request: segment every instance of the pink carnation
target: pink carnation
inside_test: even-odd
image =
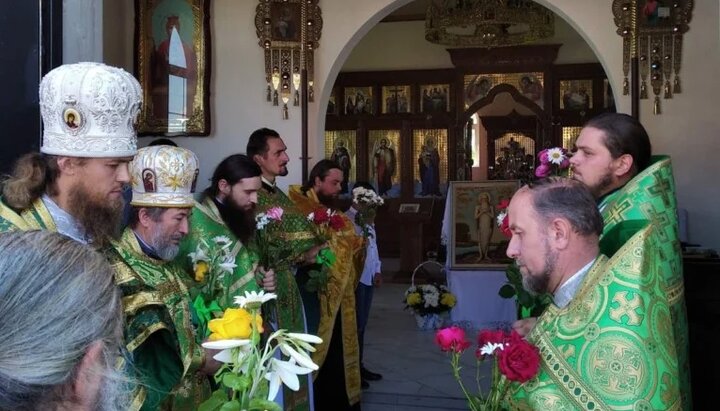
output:
[[[280,207],[274,207],[267,210],[266,214],[269,219],[281,221],[284,210]]]
[[[538,166],[535,170],[535,176],[540,178],[544,178],[549,176],[552,172],[552,167],[548,164],[543,163]]]
[[[453,351],[457,353],[461,353],[470,346],[470,342],[466,340],[465,333],[463,329],[456,326],[442,329],[437,331],[435,341],[442,351]]]
[[[538,159],[541,165],[544,165],[549,163],[548,153],[548,149],[544,149],[538,153]]]

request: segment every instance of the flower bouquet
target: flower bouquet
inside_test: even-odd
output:
[[[423,330],[437,329],[442,327],[443,320],[440,314],[447,312],[456,305],[456,297],[449,290],[446,286],[435,284],[424,284],[420,285],[413,285],[406,290],[405,295],[405,308],[413,311],[419,328]]]
[[[355,223],[362,228],[364,237],[368,238],[372,236],[370,229],[370,225],[371,225],[376,213],[376,209],[384,204],[384,200],[374,191],[361,187],[357,187],[352,190],[353,199],[353,203],[359,206],[359,210],[355,216]]]
[[[451,353],[451,364],[454,376],[466,398],[471,411],[496,411],[502,409],[501,404],[507,385],[507,381],[513,381],[523,383],[533,378],[539,373],[540,356],[538,348],[525,340],[514,331],[508,333],[502,330],[481,330],[478,335],[478,343],[475,353],[477,363],[476,376],[477,394],[470,393],[461,379],[459,360],[464,351],[472,345],[465,337],[465,331],[461,328],[455,326],[439,330],[436,334],[436,343],[442,351]],[[484,392],[480,384],[480,364],[489,359],[491,356],[494,360],[492,367],[492,378],[488,392]]]
[[[188,254],[193,266],[194,278],[200,285],[193,302],[193,306],[198,318],[198,337],[204,339],[209,333],[207,326],[208,322],[217,314],[223,313],[220,301],[223,293],[222,282],[224,276],[231,275],[236,267],[234,255],[232,251],[233,242],[226,236],[213,237],[210,244],[202,238],[195,251]]]
[[[312,222],[320,239],[324,243],[329,241],[333,232],[339,231],[345,227],[345,222],[339,212],[325,207],[319,207],[307,216],[307,219]],[[311,270],[309,273],[309,279],[305,286],[307,291],[325,293],[329,279],[328,269],[336,260],[336,256],[330,248],[324,247],[318,253],[316,259],[316,263],[320,265],[320,270]]]
[[[257,214],[255,218],[256,224],[256,242],[260,252],[261,259],[260,263],[264,268],[275,267],[287,264],[291,254],[291,249],[289,249],[282,235],[279,235],[283,228],[281,223],[284,211],[281,207],[272,207],[265,211]]]
[[[551,176],[566,176],[570,165],[569,156],[566,149],[559,147],[555,147],[542,150],[538,155],[539,164],[535,170],[535,176],[539,178],[543,178]]]
[[[319,368],[312,360],[309,353],[316,350],[311,344],[318,344],[323,341],[318,337],[311,334],[291,333],[281,329],[270,334],[266,341],[261,341],[263,319],[260,314],[262,303],[276,299],[276,294],[260,292],[245,292],[244,296],[235,297],[235,302],[240,308],[227,308],[222,318],[210,320],[209,328],[212,333],[208,341],[203,343],[203,347],[221,351],[213,357],[223,364],[215,375],[215,382],[219,388],[212,393],[211,397],[200,405],[199,411],[256,410],[282,411],[281,407],[273,402],[282,384],[295,391],[300,387],[298,375],[306,375]],[[288,360],[279,359],[278,350],[287,356]]]

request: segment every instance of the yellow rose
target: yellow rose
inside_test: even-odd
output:
[[[207,273],[209,268],[207,263],[204,261],[199,261],[196,263],[195,270],[195,280],[199,282],[205,281],[204,280],[205,276]]]
[[[454,295],[450,293],[444,293],[441,298],[440,303],[448,307],[453,307],[456,303],[456,299]]]
[[[210,321],[208,325],[209,329],[212,333],[209,338],[211,341],[231,339],[248,339],[252,334],[252,329],[251,322],[252,314],[244,309],[240,308],[229,308],[225,310],[222,318],[214,319]],[[262,318],[258,313],[255,318],[256,326],[259,333],[263,333]]]
[[[410,293],[407,297],[406,299],[407,305],[412,306],[416,305],[421,304],[422,300],[422,298],[420,294],[416,292],[414,293]]]

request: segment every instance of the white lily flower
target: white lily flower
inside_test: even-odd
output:
[[[289,344],[285,342],[281,342],[279,345],[282,352],[286,355],[293,358],[297,363],[304,367],[308,368],[312,370],[317,370],[319,367],[315,364],[307,353],[301,352],[296,350]]]
[[[498,226],[502,226],[503,224],[504,219],[506,218],[507,214],[506,212],[502,212],[498,214],[496,218],[497,224]]]
[[[251,343],[251,339],[228,339],[226,340],[207,341],[201,344],[205,348],[216,350],[222,350],[234,348],[243,346],[247,345]]]
[[[275,358],[270,359],[270,371],[264,377],[270,382],[269,387],[268,400],[271,401],[275,399],[279,390],[281,382],[293,391],[297,391],[299,388],[299,380],[297,375],[305,375],[311,373],[313,370],[296,365],[294,360],[282,361]]]
[[[495,350],[503,350],[504,347],[502,343],[493,343],[487,342],[482,348],[481,346],[480,353],[482,355],[494,355]]]
[[[219,264],[219,267],[229,273],[233,273],[234,269],[238,266],[233,262],[235,260],[229,260],[227,261]]]
[[[194,264],[200,261],[208,262],[209,258],[205,252],[200,246],[199,243],[196,248],[196,251],[194,252],[189,253],[188,256]]]
[[[213,356],[214,359],[220,362],[228,364],[236,364],[242,362],[244,358],[248,355],[252,348],[252,345],[244,345],[237,351],[237,355],[233,356],[234,349],[225,349],[221,351],[217,354]]]
[[[319,337],[311,334],[297,333],[287,333],[286,335],[291,338],[307,342],[309,343],[318,344],[322,343],[323,340]]]
[[[259,303],[260,305],[266,302],[277,298],[277,295],[274,293],[266,293],[262,290],[258,291],[245,291],[245,296],[236,296],[234,299],[234,303],[238,305],[242,308],[245,308],[248,304]]]
[[[226,236],[217,236],[213,238],[212,241],[219,245],[222,244],[226,244],[231,242],[230,238]]]

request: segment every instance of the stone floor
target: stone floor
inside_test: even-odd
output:
[[[362,411],[408,411],[413,410],[432,411],[467,410],[466,402],[458,384],[453,377],[449,356],[441,351],[434,343],[434,331],[418,331],[414,316],[408,311],[403,310],[403,300],[408,284],[393,284],[387,283],[376,289],[365,339],[365,366],[372,371],[380,373],[385,377],[380,381],[371,382],[369,389],[363,390],[362,403]],[[461,374],[468,390],[477,393],[475,378],[476,367],[473,347],[463,354]],[[489,375],[489,367],[482,367],[481,376]],[[474,342],[476,332],[468,331],[468,337]]]

